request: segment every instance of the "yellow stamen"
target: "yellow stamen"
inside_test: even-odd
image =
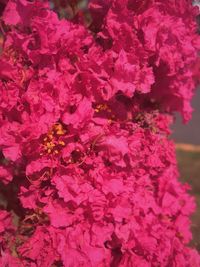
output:
[[[54,128],[57,130],[59,130],[63,129],[62,125],[58,123],[59,124],[55,124]]]
[[[51,139],[52,141],[53,137],[53,134],[49,134],[48,136],[50,140]]]
[[[65,146],[65,142],[63,141],[59,141],[59,144],[63,146]]]
[[[56,133],[58,134],[56,135],[64,135],[65,133],[66,132],[62,130],[58,130]]]
[[[47,148],[52,148],[56,145],[52,142],[49,142],[46,144]]]

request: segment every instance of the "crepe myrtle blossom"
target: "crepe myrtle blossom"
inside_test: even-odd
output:
[[[173,141],[169,137],[174,111],[180,112],[185,121],[189,120],[192,111],[190,103],[198,77],[198,59],[199,39],[194,17],[198,15],[198,8],[193,7],[190,1],[129,0],[89,1],[87,9],[75,1],[50,3],[46,1],[9,0],[2,2],[1,32],[3,39],[2,51],[0,61],[0,188],[0,266],[17,267],[133,267],[200,267],[200,256],[196,249],[189,245],[192,238],[190,216],[195,210],[195,199],[188,193],[190,189],[189,185],[180,183]],[[70,20],[63,19],[66,7],[70,8]],[[81,6],[80,13],[77,6]]]

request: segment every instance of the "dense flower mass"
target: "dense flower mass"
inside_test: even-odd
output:
[[[192,238],[189,217],[195,209],[194,199],[188,194],[189,186],[178,181],[178,173],[173,142],[169,140],[169,127],[173,121],[172,112],[179,111],[186,122],[191,116],[190,102],[195,86],[195,69],[200,41],[198,36],[194,17],[198,15],[198,9],[193,7],[190,0],[122,0],[90,0],[87,7],[82,7],[78,1],[46,1],[10,0],[1,2],[1,31],[3,42],[0,63],[0,196],[1,200],[0,221],[0,267],[185,267],[200,267],[200,254],[188,245]],[[70,20],[64,19],[66,10],[71,11]]]

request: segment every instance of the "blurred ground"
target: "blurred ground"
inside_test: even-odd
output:
[[[196,213],[193,215],[192,220],[192,226],[193,238],[192,245],[194,245],[200,252],[200,151],[191,151],[185,150],[178,148],[177,151],[177,158],[182,181],[186,182],[192,186],[191,194],[195,196],[196,200],[197,208]]]

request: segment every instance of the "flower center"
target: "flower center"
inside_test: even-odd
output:
[[[65,136],[66,132],[66,131],[61,123],[57,123],[55,124],[54,124],[47,134],[45,138],[44,136],[42,147],[43,146],[44,153],[39,154],[42,155],[45,153],[50,154],[58,154],[61,149],[65,146],[65,141],[64,143],[63,137]]]

